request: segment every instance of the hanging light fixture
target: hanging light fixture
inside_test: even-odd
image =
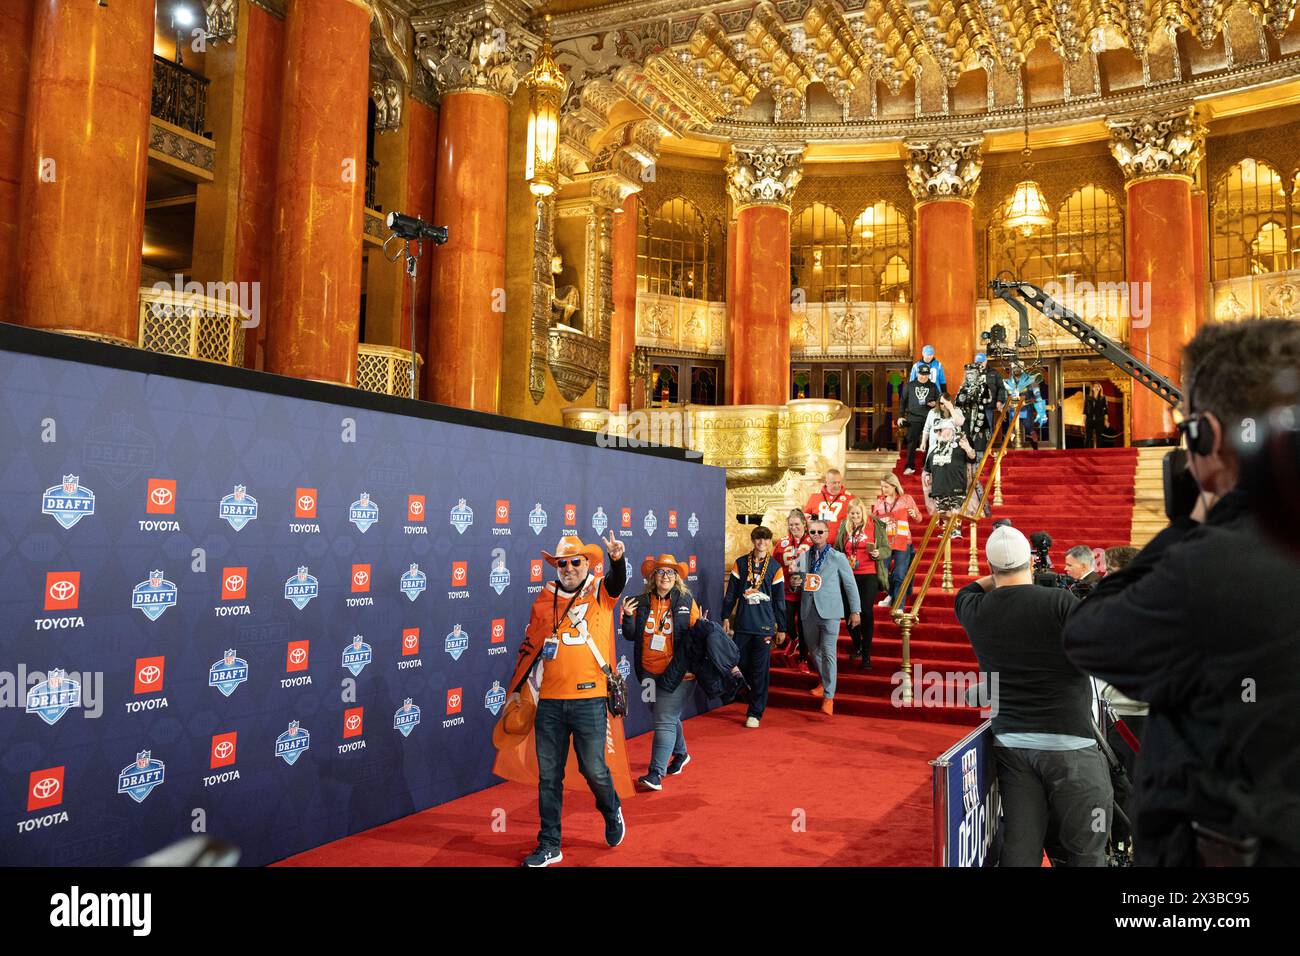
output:
[[[1047,203],[1039,185],[1030,175],[1031,167],[1029,142],[1028,109],[1026,104],[1024,115],[1024,137],[1022,177],[1005,209],[1004,224],[1007,229],[1018,229],[1025,238],[1032,234],[1036,228],[1050,226],[1053,221],[1051,208]]]
[[[552,196],[558,185],[557,145],[560,107],[568,85],[553,54],[550,29],[551,17],[548,13],[545,17],[543,41],[533,68],[527,79],[530,92],[530,109],[528,125],[528,143],[525,174],[532,194],[539,197]]]

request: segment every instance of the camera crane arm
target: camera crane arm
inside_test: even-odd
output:
[[[1016,347],[1028,347],[1031,341],[1026,303],[1072,335],[1172,406],[1176,406],[1183,399],[1180,390],[1164,377],[1074,313],[1057,302],[1039,287],[1031,283],[1015,280],[995,279],[988,285],[995,295],[1009,304],[1019,316],[1019,335],[1016,342]]]

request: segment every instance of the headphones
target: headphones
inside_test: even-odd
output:
[[[1214,433],[1205,414],[1196,410],[1193,396],[1196,383],[1204,363],[1207,359],[1197,366],[1190,375],[1187,399],[1189,415],[1177,425],[1178,431],[1184,435],[1189,453],[1202,457],[1208,456],[1214,449]]]

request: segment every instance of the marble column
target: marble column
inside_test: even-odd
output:
[[[734,308],[732,315],[732,355],[728,374],[733,383],[732,394],[736,404],[784,405],[789,397],[791,296],[790,273],[790,202],[801,175],[803,146],[749,146],[734,144],[726,169],[728,190],[736,209],[735,235]]]
[[[634,193],[623,200],[622,212],[614,213],[612,220],[612,259],[613,311],[610,336],[609,408],[616,411],[620,406],[631,407],[630,366],[635,347],[635,334],[637,283],[637,239],[640,196]]]
[[[1134,355],[1176,384],[1180,378],[1181,347],[1194,335],[1198,322],[1196,235],[1192,196],[1193,179],[1203,154],[1204,128],[1197,122],[1191,105],[1159,113],[1150,112],[1109,119],[1111,152],[1125,173],[1127,278],[1131,287],[1139,289],[1138,300],[1150,304],[1150,314],[1130,319],[1129,349]],[[1134,386],[1131,408],[1131,436],[1135,444],[1160,444],[1174,436],[1166,402],[1144,387]]]

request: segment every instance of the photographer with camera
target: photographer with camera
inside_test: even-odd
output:
[[[1257,440],[1254,429],[1276,407],[1296,404],[1300,367],[1300,323],[1281,319],[1204,325],[1183,351],[1186,418],[1179,425],[1197,491],[1191,513],[1177,516],[1126,567],[1105,577],[1072,615],[1064,630],[1064,649],[1074,664],[1150,707],[1142,742],[1135,799],[1136,862],[1149,865],[1300,865],[1300,744],[1293,728],[1300,705],[1300,562],[1265,537],[1240,482]]]
[[[1069,866],[1104,866],[1106,841],[1114,801],[1110,773],[1094,736],[1091,712],[1092,696],[1089,680],[1065,656],[1060,635],[1069,615],[1082,605],[1060,589],[1035,587],[1031,572],[1031,545],[1021,532],[1007,525],[991,532],[984,551],[993,574],[964,587],[955,597],[955,611],[975,650],[982,674],[997,675],[998,696],[992,726],[999,788],[1006,829],[1000,866],[1040,866],[1051,823],[1053,851]],[[1099,809],[1107,826],[1095,827]]]

